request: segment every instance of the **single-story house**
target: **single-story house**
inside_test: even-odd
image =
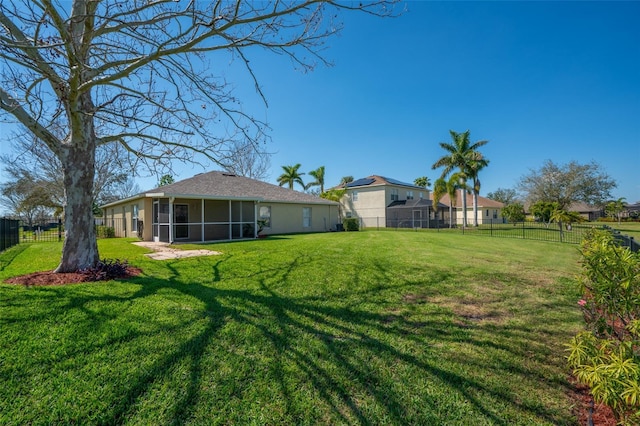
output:
[[[373,175],[355,180],[337,188],[347,190],[341,200],[341,204],[346,217],[359,217],[361,227],[392,228],[404,227],[415,228],[425,228],[443,226],[440,221],[443,215],[437,215],[437,210],[444,211],[446,205],[440,204],[434,208],[428,189],[416,185],[377,175]]]
[[[492,223],[502,223],[505,221],[502,216],[503,203],[478,195],[477,197],[478,225]],[[462,198],[459,189],[456,193],[456,198],[453,209],[455,215],[453,223],[462,225],[464,216]],[[468,226],[474,224],[473,195],[466,193],[467,221]],[[439,202],[447,206],[447,213],[450,202],[450,198],[448,194],[444,194]]]
[[[103,224],[114,228],[116,236],[137,236],[146,241],[175,242],[199,242],[233,240],[257,237],[260,226],[263,235],[314,232],[324,232],[336,229],[339,222],[339,203],[253,179],[219,171],[212,171],[138,194],[132,197],[103,205]]]

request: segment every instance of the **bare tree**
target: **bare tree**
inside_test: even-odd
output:
[[[33,186],[43,195],[27,199],[44,203],[39,207],[54,208],[59,214],[66,203],[63,180],[62,167],[60,161],[45,144],[31,133],[27,132],[13,134],[10,153],[0,156],[4,172],[8,176],[7,187],[15,187],[28,185],[24,180],[31,180]],[[103,204],[110,201],[114,201],[114,195],[122,193],[122,187],[130,178],[132,172],[128,168],[127,153],[116,144],[97,146],[95,161],[95,173],[92,192],[94,205]]]
[[[233,141],[226,159],[223,161],[225,170],[240,176],[261,180],[267,179],[269,175],[270,161],[270,154],[263,149],[257,146],[251,141]]]
[[[290,58],[294,65],[308,71],[318,63],[326,63],[320,53],[325,40],[341,29],[335,20],[341,10],[357,10],[377,15],[390,15],[390,0],[342,4],[332,1],[219,1],[129,0],[74,0],[70,2],[17,0],[0,4],[0,108],[43,141],[61,163],[65,193],[65,229],[67,233],[58,272],[72,271],[94,265],[99,259],[92,219],[92,186],[94,181],[97,146],[116,144],[129,152],[131,163],[166,166],[171,160],[194,161],[205,159],[219,163],[219,154],[234,140],[264,141],[266,125],[244,111],[222,74],[215,73],[222,56],[239,61],[255,84],[256,92],[265,99],[249,60],[252,49],[259,48]],[[58,136],[49,128],[58,122],[63,136]]]

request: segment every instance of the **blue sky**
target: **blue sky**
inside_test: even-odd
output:
[[[337,184],[342,176],[351,175],[358,178],[376,174],[408,182],[426,174],[433,182],[441,172],[430,167],[444,153],[437,143],[450,140],[449,130],[471,131],[471,139],[490,141],[482,150],[491,163],[481,174],[482,196],[500,187],[513,188],[521,176],[550,159],[561,165],[573,160],[582,163],[596,161],[619,183],[613,198],[624,197],[630,202],[640,201],[640,25],[640,2],[411,2],[405,3],[407,11],[397,18],[383,19],[356,13],[341,13],[344,31],[328,41],[325,55],[335,66],[318,68],[309,74],[297,71],[285,57],[251,51],[250,59],[268,101],[268,108],[257,97],[251,83],[243,76],[227,75],[236,84],[245,109],[270,123],[272,143],[266,148],[272,153],[269,182],[275,183],[283,165],[301,164],[303,173],[325,165],[327,187]],[[203,171],[198,167],[176,165],[176,181]],[[157,182],[157,177],[137,180],[142,189],[151,189]]]
[[[491,162],[481,174],[482,195],[501,187],[514,187],[519,178],[549,159],[561,165],[573,160],[583,163],[597,161],[619,184],[613,195],[631,202],[640,200],[640,25],[640,2],[407,2],[408,11],[396,19],[382,19],[356,14],[343,14],[344,29],[341,35],[331,40],[326,55],[334,64],[333,68],[320,67],[311,73],[296,72],[287,61],[267,55],[256,70],[269,104],[264,113],[272,129],[271,182],[275,182],[282,165],[301,163],[304,173],[325,165],[327,187],[337,184],[342,176],[352,175],[356,178],[377,174],[409,182],[424,174],[433,181],[440,175],[430,167],[444,153],[437,143],[450,140],[449,130],[470,131],[472,140],[490,140],[482,150]]]

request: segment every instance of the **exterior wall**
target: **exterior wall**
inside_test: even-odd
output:
[[[275,234],[300,233],[319,232],[325,232],[336,229],[336,225],[339,221],[337,205],[297,204],[271,203],[264,202],[257,205],[260,207],[265,206],[271,207],[271,228],[264,228],[262,234],[266,235]],[[310,226],[307,227],[303,226],[303,208],[311,208],[311,217]]]
[[[493,208],[489,207],[484,207],[478,206],[478,224],[501,223],[504,221],[501,213],[502,209],[497,207]],[[461,207],[454,207],[454,212],[456,219],[456,223],[462,226],[464,214]],[[467,206],[467,225],[473,225],[474,217],[473,206]]]
[[[144,216],[146,211],[145,207],[147,203],[145,199],[132,200],[115,205],[105,209],[103,213],[102,225],[113,228],[116,237],[136,237],[140,236],[140,229],[138,229],[138,224],[133,222],[135,206],[138,210],[137,219],[142,220],[144,225],[146,221]],[[143,224],[143,234],[147,231]],[[149,220],[152,218],[149,215]]]

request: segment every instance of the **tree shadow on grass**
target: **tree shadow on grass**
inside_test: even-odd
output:
[[[417,319],[396,310],[403,302],[375,308],[366,303],[379,292],[409,293],[417,288],[446,280],[448,273],[435,270],[427,281],[397,281],[395,274],[382,263],[359,265],[375,277],[375,286],[360,286],[358,281],[373,279],[360,277],[359,268],[354,268],[348,280],[356,290],[345,289],[342,294],[333,294],[326,300],[317,295],[298,297],[287,295],[283,287],[272,283],[291,283],[296,270],[313,259],[300,255],[279,266],[261,265],[258,272],[250,272],[245,278],[247,286],[238,285],[231,289],[220,286],[225,274],[221,269],[225,259],[214,260],[206,279],[195,281],[184,278],[177,263],[166,262],[170,276],[163,279],[141,276],[128,281],[139,289],[124,296],[81,294],[65,294],[63,289],[49,289],[68,301],[61,311],[77,310],[86,315],[86,333],[115,316],[92,308],[99,302],[136,303],[173,295],[184,305],[185,296],[193,315],[175,323],[163,325],[155,318],[162,332],[175,335],[177,343],[156,354],[131,376],[116,400],[109,401],[109,407],[96,416],[100,423],[120,424],[142,416],[159,388],[175,386],[176,397],[164,402],[162,423],[211,422],[301,423],[400,424],[442,422],[447,419],[439,396],[423,390],[407,389],[403,381],[418,375],[466,401],[476,416],[491,424],[510,424],[491,405],[490,399],[497,399],[542,421],[558,424],[555,414],[538,407],[528,407],[507,391],[493,388],[482,381],[446,367],[434,354],[433,343],[463,341],[474,344],[469,328],[454,324],[441,309],[425,309]],[[100,344],[107,346],[122,342],[133,344],[140,338],[152,338],[158,329],[146,331],[131,328],[117,338],[103,340]],[[243,363],[226,365],[223,357],[219,362],[211,359],[213,353],[223,356],[230,348],[250,354],[256,350],[266,354],[263,360],[246,356]],[[253,402],[247,400],[256,395],[273,399],[264,403],[273,409],[262,422],[251,411]],[[221,370],[235,368],[242,371],[225,375],[226,388],[212,378]],[[237,340],[222,332],[227,328],[250,331],[245,335],[238,333]],[[210,418],[206,419],[199,405],[211,405]],[[266,386],[264,394],[251,390],[251,386]],[[228,408],[235,400],[241,405],[236,410]],[[478,340],[479,347],[486,347],[488,341]],[[529,370],[523,369],[514,373],[525,376]],[[267,369],[262,376],[253,370]],[[179,366],[180,380],[174,377]],[[100,349],[84,347],[85,352]],[[500,345],[499,350],[512,350]]]

